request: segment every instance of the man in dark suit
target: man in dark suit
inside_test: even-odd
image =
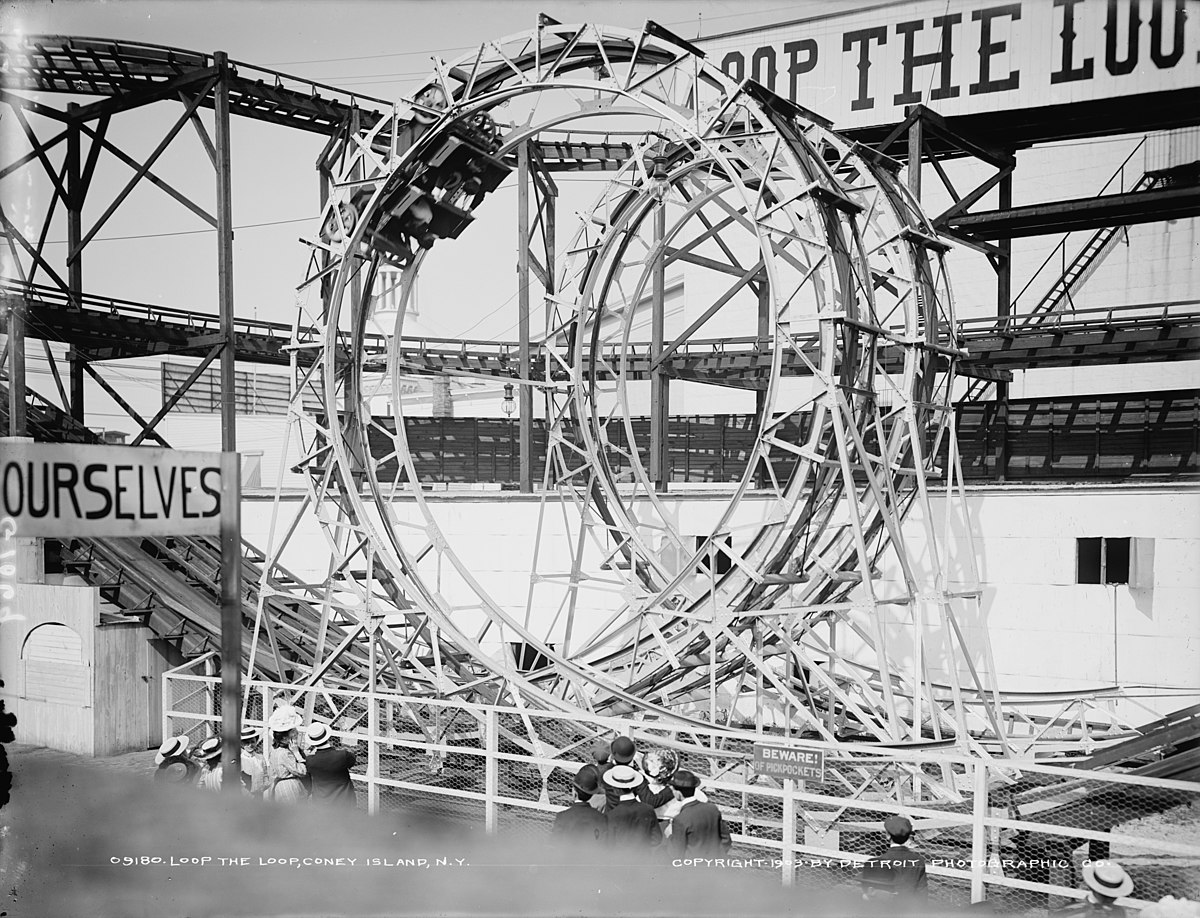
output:
[[[891,845],[883,856],[863,863],[860,881],[866,897],[891,894],[911,905],[920,906],[928,901],[928,883],[925,857],[908,845],[913,829],[910,819],[899,815],[893,815],[884,820],[883,826]]]
[[[356,800],[350,772],[356,761],[355,754],[347,750],[333,747],[334,737],[328,726],[315,722],[308,729],[309,751],[305,758],[306,769],[311,780],[311,799],[313,803],[325,803],[354,808]]]
[[[686,770],[678,770],[671,781],[676,798],[682,803],[682,807],[672,822],[671,833],[666,845],[673,858],[687,857],[711,858],[724,856],[732,846],[731,834],[718,807],[711,803],[698,801],[694,796],[699,785],[699,780],[695,774]]]
[[[591,806],[591,798],[600,791],[599,780],[596,765],[584,765],[573,778],[576,800],[572,805],[557,814],[551,830],[551,835],[565,840],[587,843],[606,843],[608,836],[607,817]]]
[[[634,850],[645,850],[660,845],[663,836],[653,807],[638,799],[636,789],[645,782],[645,776],[627,764],[618,764],[604,774],[604,783],[618,794],[616,806],[608,810],[607,817],[610,843],[616,847]]]

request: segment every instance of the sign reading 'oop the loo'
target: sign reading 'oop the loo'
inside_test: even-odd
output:
[[[138,447],[7,442],[0,444],[0,516],[12,518],[20,536],[79,537],[116,536],[219,535],[222,504],[221,454]]]

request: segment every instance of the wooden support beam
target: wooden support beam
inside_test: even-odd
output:
[[[530,219],[530,149],[528,143],[522,143],[518,148],[518,324],[519,374],[521,379],[529,379],[532,365],[530,330],[530,301],[531,269],[529,248],[531,242]],[[522,492],[530,494],[533,490],[532,450],[532,389],[528,386],[520,386],[518,396],[519,418],[519,485]]]
[[[139,91],[130,91],[81,107],[76,114],[76,118],[86,121],[113,115],[168,98],[174,98],[179,91],[200,85],[205,87],[197,98],[202,99],[213,89],[211,83],[218,74],[218,67],[212,66],[190,71]]]
[[[665,265],[666,205],[664,199],[654,203],[651,217],[653,224],[653,236],[651,247],[654,261],[650,267],[652,288],[651,344],[650,351],[652,370],[651,374],[650,425],[650,479],[656,491],[664,494],[668,489],[671,476],[669,446],[669,377],[662,363],[664,352],[665,304]]]
[[[69,251],[68,260],[77,258],[83,248],[99,231],[141,179],[147,175],[154,164],[181,129],[188,121],[195,106],[193,106],[172,126],[144,163],[139,165],[134,176],[122,190],[81,241],[78,247]],[[202,94],[196,98],[193,105],[197,105],[211,88],[211,82]],[[212,220],[200,209],[199,213],[207,219]],[[184,198],[185,202],[194,209],[199,210]]]
[[[235,350],[233,267],[233,243],[230,118],[229,96],[231,71],[225,52],[219,52],[214,56],[217,72],[213,87],[217,162],[216,176],[218,300],[221,333],[224,339],[220,368],[221,388],[222,452],[236,453]],[[176,129],[189,119],[196,106],[189,105],[183,121],[177,122]],[[196,101],[209,93],[207,86]]]
[[[217,355],[221,353],[224,347],[222,342],[213,347],[200,363],[193,370],[186,380],[180,384],[142,431],[133,439],[129,445],[138,446],[163,417],[164,418],[208,367]]]
[[[211,226],[216,228],[218,220],[176,188],[147,168],[141,177],[160,188],[171,197],[194,213]],[[80,123],[81,129],[93,138],[93,152],[99,147],[107,150],[118,159],[133,169],[137,173],[143,169],[143,165],[116,146],[103,138],[103,134],[98,131],[94,131],[85,124]]]
[[[146,420],[116,391],[114,387],[93,368],[90,362],[83,362],[82,367],[128,415],[140,425],[143,430],[148,430],[148,435],[152,437],[164,447],[171,448],[162,436],[152,429]]]

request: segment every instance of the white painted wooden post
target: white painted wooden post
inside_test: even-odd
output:
[[[495,834],[497,827],[498,766],[498,712],[493,708],[488,710],[485,723],[486,734],[485,739],[485,831],[489,834]]]
[[[795,780],[786,777],[783,782],[783,812],[782,851],[783,869],[782,880],[785,887],[794,886],[795,876],[796,803],[795,796]]]
[[[264,762],[269,766],[271,749],[272,736],[269,726],[270,716],[272,712],[273,696],[273,689],[268,685],[263,685],[261,689],[262,695],[263,726],[261,731],[262,743],[262,750]]]
[[[368,787],[368,812],[373,815],[377,813],[379,809],[379,711],[380,702],[376,693],[372,692],[368,694],[368,753],[366,774]]]
[[[177,735],[174,731],[169,713],[173,706],[172,680],[167,672],[161,678],[161,705],[162,737],[164,742]]]
[[[984,881],[987,862],[986,834],[984,820],[988,812],[988,792],[987,769],[985,763],[977,760],[973,765],[974,770],[972,820],[971,886],[971,904],[982,902],[986,898]]]

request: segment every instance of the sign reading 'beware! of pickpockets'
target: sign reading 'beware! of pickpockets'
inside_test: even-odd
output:
[[[0,516],[13,518],[20,536],[77,537],[116,536],[212,535],[219,534],[221,510],[221,453],[189,452],[143,447],[0,442]]]
[[[806,750],[755,744],[753,748],[753,763],[755,772],[760,775],[820,782],[824,780],[824,750]]]

